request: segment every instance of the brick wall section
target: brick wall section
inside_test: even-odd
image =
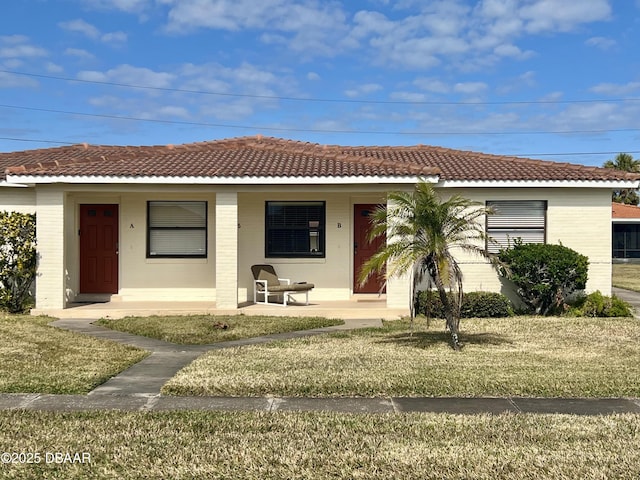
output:
[[[36,281],[36,309],[59,309],[65,307],[65,277],[64,232],[64,192],[45,188],[39,188],[36,193],[37,237],[38,265],[38,275]]]
[[[215,252],[216,270],[216,307],[220,309],[236,309],[238,305],[238,196],[236,192],[225,192],[216,194],[216,224],[215,228],[216,242]]]

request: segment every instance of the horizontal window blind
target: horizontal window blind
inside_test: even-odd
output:
[[[201,201],[149,201],[148,206],[147,257],[207,257],[207,202]]]
[[[191,227],[202,228],[206,227],[206,202],[149,202],[149,226],[153,228],[156,227],[171,227],[178,228]]]
[[[149,237],[150,243],[150,256],[202,256],[206,254],[206,232],[202,230],[152,230]]]
[[[487,234],[490,238],[487,244],[487,250],[491,253],[496,253],[505,248],[510,248],[518,238],[524,243],[544,243],[546,236],[546,201],[536,200],[522,201],[488,201],[487,206],[494,210],[494,214],[488,215],[486,220]]]
[[[265,222],[265,257],[324,257],[325,231],[325,201],[267,201],[266,205]]]

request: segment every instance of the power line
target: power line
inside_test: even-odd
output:
[[[622,152],[617,151],[603,151],[601,152],[575,152],[553,153],[545,152],[547,153],[521,153],[515,154],[511,153],[501,154],[494,154],[497,155],[512,157],[531,157],[554,156],[585,156],[608,155],[616,155]],[[39,139],[32,139],[8,137],[0,137],[1,140],[36,143],[58,144],[63,145],[77,145],[83,142],[75,142]],[[623,153],[632,154],[640,154],[640,151],[626,151]]]
[[[411,136],[440,136],[501,135],[543,135],[556,134],[560,135],[577,134],[596,134],[609,133],[632,132],[640,131],[640,128],[614,129],[532,131],[490,132],[465,132],[455,131],[443,132],[399,131],[322,129],[283,127],[274,127],[255,125],[242,125],[184,121],[155,119],[105,114],[98,114],[32,107],[3,104],[0,104],[0,108],[7,108],[41,112],[90,117],[143,122],[180,125],[256,130],[290,132],[346,134],[406,135]]]
[[[305,97],[229,93],[221,92],[150,86],[104,81],[72,78],[0,69],[0,73],[47,79],[128,88],[170,92],[218,96],[227,97],[306,102],[329,103],[373,104],[390,105],[419,105],[462,106],[505,105],[531,105],[564,104],[611,103],[628,102],[639,102],[640,98],[631,97],[627,98],[600,99],[556,100],[496,101],[463,101],[459,102],[449,101],[372,100]]]

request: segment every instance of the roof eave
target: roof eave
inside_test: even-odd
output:
[[[181,185],[188,184],[213,185],[310,185],[333,184],[416,184],[417,176],[315,176],[281,177],[246,176],[238,177],[190,177],[184,176],[178,177],[134,176],[80,176],[58,175],[7,175],[7,182],[12,185],[25,184],[33,185],[42,184],[137,184]],[[439,180],[439,175],[424,175],[419,177],[430,183],[436,184]]]
[[[436,186],[446,188],[480,188],[503,187],[524,188],[592,188],[615,189],[638,189],[640,186],[640,181],[622,180],[442,180]]]

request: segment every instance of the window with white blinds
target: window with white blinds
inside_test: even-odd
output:
[[[201,201],[148,201],[147,206],[147,258],[181,258],[188,257],[203,258],[207,256],[207,202]]]
[[[487,252],[496,253],[502,249],[511,247],[516,239],[520,239],[524,243],[545,243],[546,237],[546,216],[547,202],[540,200],[515,200],[513,201],[487,201],[487,207],[491,208],[496,213],[487,216],[486,225],[486,232],[490,239],[487,243]]]
[[[267,201],[265,207],[265,257],[316,257],[325,258],[325,201]]]

